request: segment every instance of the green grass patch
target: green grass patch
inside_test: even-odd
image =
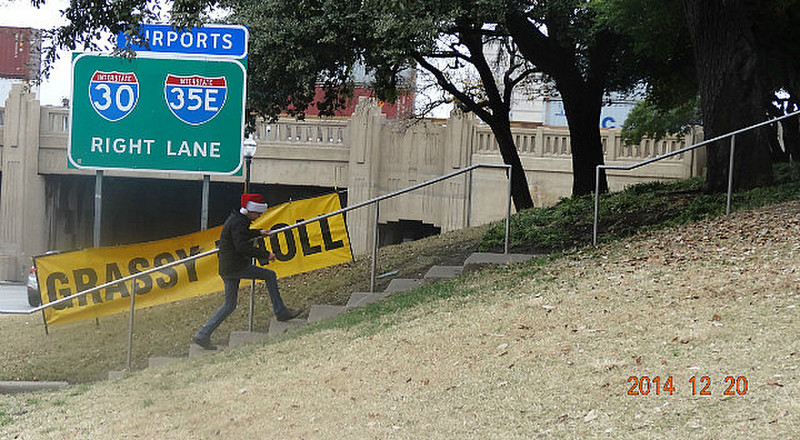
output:
[[[11,416],[3,409],[0,409],[0,426],[4,426],[12,422],[13,420]]]
[[[462,285],[457,285],[449,281],[442,281],[432,284],[423,286],[412,291],[396,293],[379,302],[371,303],[349,311],[345,314],[298,329],[291,336],[310,333],[328,329],[355,329],[353,336],[356,337],[373,334],[379,331],[390,327],[399,322],[401,318],[393,318],[397,311],[410,309],[419,305],[457,296],[467,297],[477,292],[472,289],[464,289]]]
[[[707,194],[703,192],[704,179],[695,178],[684,181],[674,182],[651,182],[634,185],[616,193],[602,194],[599,202],[598,241],[609,242],[647,231],[670,227],[724,215],[726,207],[726,194]],[[510,247],[516,252],[549,253],[586,246],[592,243],[594,212],[594,196],[564,198],[553,206],[532,208],[513,215],[511,220]],[[775,168],[775,185],[738,192],[732,195],[732,210],[751,209],[800,198],[800,166],[793,164],[777,164]],[[502,250],[504,237],[504,222],[494,223],[483,239],[479,249],[489,251]]]

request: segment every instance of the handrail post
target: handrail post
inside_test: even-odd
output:
[[[130,302],[129,325],[128,345],[127,356],[127,368],[129,372],[132,371],[132,359],[133,341],[133,337],[135,317],[135,301],[136,289],[135,282],[132,281],[131,285]]]
[[[466,220],[466,227],[471,227],[471,219],[472,201],[473,193],[472,188],[473,180],[474,168],[467,173],[467,197]]]
[[[248,331],[253,333],[254,313],[254,306],[255,284],[255,279],[251,279],[251,285],[249,303],[249,308]]]
[[[598,164],[595,171],[595,181],[594,204],[594,210],[593,233],[593,246],[597,246],[598,225],[599,209],[599,196],[600,174],[600,170],[601,168]]]
[[[509,253],[509,246],[510,224],[511,209],[512,197],[512,169],[510,166],[507,168],[508,188],[508,192],[507,209],[505,223],[504,255]]]
[[[726,207],[726,215],[730,214],[732,196],[733,180],[734,167],[735,143],[735,135],[731,135],[731,141],[729,159],[728,182],[727,194]]]
[[[379,216],[379,201],[375,201],[375,206],[373,240],[373,245],[371,263],[370,293],[374,293],[375,291],[376,274],[377,266],[378,246],[379,230],[378,232]]]
[[[44,309],[41,310],[41,311],[43,323],[45,331],[45,335],[49,335],[49,330],[46,315]]]

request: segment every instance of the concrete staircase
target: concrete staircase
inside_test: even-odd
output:
[[[231,332],[228,343],[227,348],[233,348],[254,341],[270,337],[275,337],[283,333],[310,323],[316,322],[343,314],[349,310],[382,300],[395,293],[413,290],[425,284],[460,276],[461,274],[481,269],[488,266],[519,263],[531,259],[534,255],[516,254],[473,253],[465,261],[464,266],[434,266],[429,269],[422,279],[406,279],[400,278],[392,279],[384,291],[378,292],[353,292],[345,306],[329,305],[311,305],[307,318],[281,322],[273,317],[270,322],[268,333],[240,331]],[[149,368],[157,367],[182,358],[176,357],[151,357],[149,361]],[[189,358],[215,353],[215,350],[206,350],[192,342],[189,348]],[[125,375],[124,371],[109,372],[109,379],[119,378]],[[224,345],[218,349],[226,349]]]

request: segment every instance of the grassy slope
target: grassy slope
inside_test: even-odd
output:
[[[96,420],[99,409],[120,407],[119,395],[137,415],[121,432],[151,432],[150,438],[209,438],[219,429],[243,435],[267,428],[291,437],[330,438],[326,433],[349,438],[380,437],[471,437],[556,435],[623,434],[648,438],[652,433],[688,429],[689,437],[735,436],[755,432],[773,437],[798,431],[798,396],[796,318],[798,274],[778,269],[796,267],[800,253],[791,238],[799,234],[796,203],[775,214],[743,214],[742,226],[719,233],[726,224],[714,221],[639,239],[516,267],[483,272],[418,290],[305,330],[295,336],[156,371],[139,372],[130,379],[29,398],[0,399],[0,434],[26,432],[25,426],[43,426],[37,430],[81,439],[80,429],[42,422],[37,415],[65,414],[85,427],[86,438],[99,438],[106,428]],[[32,371],[48,371],[51,378],[95,379],[123,363],[126,317],[103,319],[99,328],[88,322],[58,328],[47,338],[33,319],[0,321],[4,336],[2,370],[29,379]],[[220,299],[203,298],[141,313],[137,327],[137,359],[174,350],[185,354],[187,335],[213,311]],[[413,275],[439,256],[472,250],[482,231],[469,231],[383,251],[381,272],[398,269]],[[313,302],[345,301],[347,292],[361,289],[367,261],[284,282],[288,302],[301,301],[302,292],[315,292]],[[675,376],[676,396],[625,396],[630,375]],[[725,375],[748,377],[751,389],[746,397],[721,396]],[[694,374],[713,378],[713,397],[691,397],[687,380]],[[779,190],[770,190],[769,199],[798,198],[796,184],[788,183]],[[184,412],[180,403],[199,401],[213,403],[224,416],[208,413],[195,402]],[[242,328],[246,318],[241,310],[228,328]],[[111,411],[107,420],[121,423],[125,415]],[[709,257],[735,247],[734,257]],[[257,323],[266,321],[263,296]],[[691,206],[691,200],[677,197],[679,207]],[[768,197],[740,195],[736,201]],[[569,239],[547,250],[556,250],[570,243]],[[578,202],[569,199],[554,210]],[[661,223],[678,221],[660,215]],[[423,254],[432,261],[415,262]],[[484,246],[493,246],[490,233]],[[557,225],[549,236],[565,228]]]

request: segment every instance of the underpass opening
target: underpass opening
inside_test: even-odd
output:
[[[115,177],[104,176],[102,195],[101,246],[122,245],[157,240],[174,237],[199,231],[201,226],[202,194],[202,180],[181,180]],[[46,214],[49,228],[48,250],[69,250],[93,247],[94,176],[46,176]],[[213,182],[209,183],[208,228],[221,225],[232,211],[239,209],[243,182]],[[249,192],[261,193],[270,206],[333,192],[332,188],[262,184],[250,182]]]
[[[379,224],[379,247],[418,240],[430,236],[441,234],[441,228],[429,223],[425,223],[417,220],[401,220],[395,221],[391,221],[384,224]]]

